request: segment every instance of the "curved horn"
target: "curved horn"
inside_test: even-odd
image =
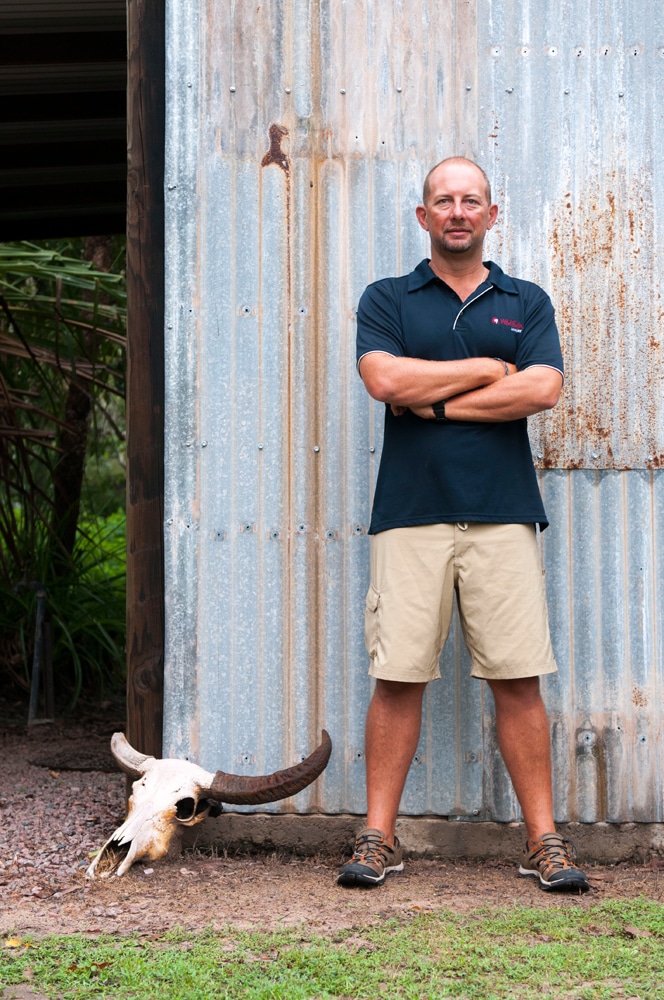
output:
[[[143,754],[135,750],[130,744],[123,733],[113,733],[111,740],[111,750],[120,768],[131,777],[135,779],[140,777],[144,774],[147,764],[155,760],[155,758],[151,756]]]
[[[299,764],[266,776],[240,776],[218,771],[210,788],[201,791],[201,796],[229,804],[248,805],[260,804],[286,798],[297,793],[313,782],[322,773],[328,762],[332,747],[331,740],[327,731],[323,730],[321,743],[312,754]]]

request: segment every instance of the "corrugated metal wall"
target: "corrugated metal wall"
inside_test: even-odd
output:
[[[657,748],[662,726],[662,556],[658,537],[664,506],[662,401],[659,179],[654,168],[661,137],[658,92],[664,67],[664,17],[640,4],[575,4],[532,4],[284,0],[278,4],[244,5],[228,0],[173,0],[168,4],[166,196],[166,587],[167,633],[164,752],[239,773],[256,774],[292,763],[313,747],[324,724],[335,742],[331,763],[316,785],[277,810],[364,811],[363,725],[370,691],[361,631],[368,575],[368,517],[381,440],[382,408],[370,402],[354,369],[354,308],[368,280],[409,270],[427,251],[413,213],[425,171],[444,155],[465,151],[488,167],[503,214],[487,251],[506,268],[551,290],[561,323],[569,376],[564,401],[554,413],[533,423],[533,440],[551,526],[542,537],[559,674],[545,683],[553,723],[557,819],[662,820],[664,794]],[[483,685],[468,678],[468,658],[456,627],[442,657],[443,679],[427,691],[424,728],[403,801],[404,812],[509,820],[519,814],[495,746],[491,700]]]

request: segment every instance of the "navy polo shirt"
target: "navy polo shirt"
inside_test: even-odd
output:
[[[493,423],[453,421],[442,423],[419,418],[409,411],[395,418],[386,404],[384,440],[369,533],[405,526],[447,522],[538,523],[543,528],[548,525],[538,486],[527,431],[527,419]],[[357,360],[371,352],[441,361],[478,357],[498,357],[515,364],[519,371],[538,364],[564,371],[553,306],[545,292],[534,283],[507,276],[495,263],[487,262],[490,274],[465,302],[432,271],[426,258],[409,275],[377,281],[365,290],[358,307]]]

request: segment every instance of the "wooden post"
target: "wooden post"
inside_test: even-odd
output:
[[[128,329],[127,370],[127,735],[132,745],[141,752],[162,756],[164,633],[163,509],[164,310],[164,218],[165,20],[163,0],[128,0],[128,159],[127,260]]]

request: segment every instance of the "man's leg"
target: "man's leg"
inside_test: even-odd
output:
[[[538,676],[520,679],[488,681],[495,700],[497,734],[500,750],[522,810],[529,843],[533,844],[555,829],[552,802],[550,733],[547,713],[541,696]]]
[[[365,733],[366,772],[367,786],[367,827],[380,830],[391,845],[394,841],[396,820],[401,797],[410,765],[417,748],[421,725],[422,699],[426,684],[377,680],[375,689],[367,714]]]
[[[584,892],[588,890],[589,884],[585,874],[575,865],[572,846],[555,832],[552,803],[550,733],[547,715],[539,690],[539,677],[510,680],[489,681],[495,699],[498,742],[524,816],[528,840],[519,865],[519,875],[536,877],[543,889]]]
[[[402,792],[411,762],[416,749],[420,731],[422,698],[426,683],[377,680],[375,689],[367,715],[365,735],[368,810],[366,828],[358,833],[352,858],[339,870],[338,883],[347,887],[361,886],[369,887],[381,884],[388,873],[403,870],[401,847],[395,837],[395,825]]]

